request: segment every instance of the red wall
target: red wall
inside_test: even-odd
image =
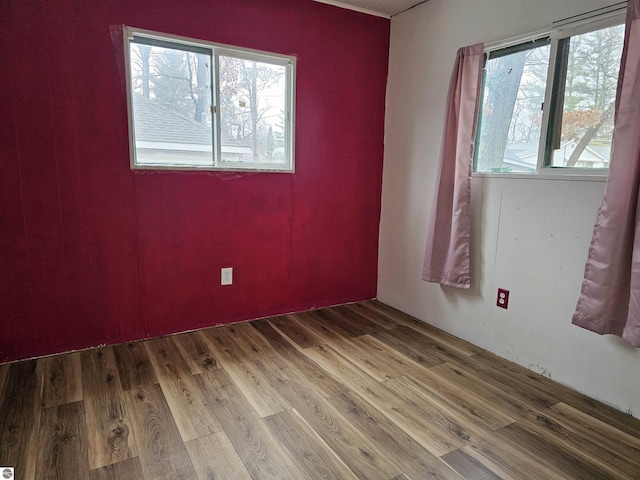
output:
[[[389,21],[305,0],[106,0],[1,0],[0,13],[0,361],[10,360],[128,340],[252,318],[375,297],[383,148],[383,122],[388,53]],[[297,56],[296,174],[243,174],[135,172],[130,171],[121,37],[112,41],[110,27],[121,24]],[[234,267],[234,285],[220,287],[220,267]]]

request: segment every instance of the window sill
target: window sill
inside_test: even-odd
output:
[[[508,173],[497,173],[473,172],[472,178],[500,178],[507,179],[530,180],[549,180],[572,181],[606,182],[609,173],[587,174],[578,172],[558,173],[518,173],[514,172]]]
[[[292,174],[296,172],[293,167],[275,167],[257,166],[239,168],[231,165],[223,167],[215,167],[207,165],[200,166],[192,165],[187,166],[179,165],[144,164],[137,164],[130,167],[132,171],[150,171],[173,172],[195,173],[202,172],[210,173],[214,172],[225,173],[288,173]]]

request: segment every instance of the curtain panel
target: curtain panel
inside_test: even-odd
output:
[[[639,207],[640,175],[640,0],[628,0],[625,37],[616,98],[616,108],[609,176],[607,180],[603,197],[597,213],[581,290],[572,322],[576,325],[600,334],[612,334],[620,336],[633,346],[640,347],[640,211]]]
[[[439,160],[438,177],[428,230],[423,272],[423,280],[449,286],[468,289],[471,283],[470,270],[470,188],[483,63],[483,45],[479,44],[458,49],[447,97],[447,108],[444,131]]]

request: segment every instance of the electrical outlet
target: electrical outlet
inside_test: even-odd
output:
[[[509,291],[505,289],[499,288],[498,289],[497,302],[497,306],[506,309],[508,308],[509,295]]]
[[[226,268],[221,268],[221,285],[232,285],[233,281],[233,268],[231,267],[224,267]]]

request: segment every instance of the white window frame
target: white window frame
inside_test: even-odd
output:
[[[623,24],[625,23],[625,10],[616,9],[616,10],[597,15],[586,19],[567,22],[559,22],[554,27],[504,41],[486,45],[484,50],[485,60],[494,51],[516,46],[548,37],[550,41],[550,48],[549,65],[547,75],[537,162],[535,171],[529,172],[478,172],[474,171],[472,176],[483,177],[555,179],[574,180],[605,181],[608,175],[609,169],[603,168],[594,169],[571,167],[553,167],[545,165],[545,157],[547,153],[548,133],[550,125],[552,110],[548,107],[552,105],[553,88],[556,66],[556,59],[559,41],[574,36]],[[474,170],[477,161],[478,148],[476,148],[474,156]],[[480,114],[478,116],[476,127],[480,124]]]
[[[296,57],[287,55],[234,46],[163,33],[123,25],[123,33],[125,60],[127,106],[128,114],[130,155],[130,165],[133,170],[223,171],[246,172],[270,172],[295,173],[295,135]],[[140,37],[182,45],[189,47],[203,48],[211,51],[211,98],[213,157],[213,165],[181,165],[136,163],[135,128],[133,114],[132,79],[131,70],[130,44],[134,37]],[[241,59],[252,60],[286,67],[285,94],[285,155],[286,165],[281,163],[272,165],[262,163],[222,161],[222,152],[220,116],[219,70],[218,68],[220,55],[225,55]]]

